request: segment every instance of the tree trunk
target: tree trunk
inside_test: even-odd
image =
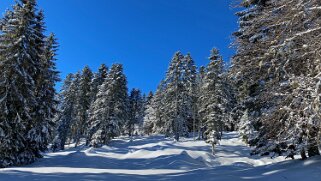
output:
[[[215,155],[215,143],[211,143],[212,145],[212,154]]]
[[[318,131],[316,127],[314,126],[312,126],[309,131],[308,148],[308,156],[311,157],[320,155],[318,144],[317,137],[318,139]]]
[[[306,152],[304,148],[303,148],[300,153],[301,155],[301,159],[303,160],[307,159]]]

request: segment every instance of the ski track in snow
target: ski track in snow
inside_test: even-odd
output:
[[[101,148],[90,148],[86,147],[70,148],[65,151],[54,153],[47,153],[44,158],[29,166],[0,169],[0,181],[18,181],[22,180],[27,181],[76,181],[129,180],[133,181],[140,180],[180,180],[184,181],[191,180],[219,180],[226,181],[249,180],[288,180],[321,181],[321,157],[318,157],[304,161],[299,160],[291,161],[285,161],[283,157],[278,157],[274,159],[267,157],[249,156],[250,148],[241,141],[237,133],[234,132],[230,133],[225,133],[220,145],[217,146],[215,156],[211,155],[211,151],[210,146],[202,141],[194,141],[191,139],[182,139],[179,143],[163,136],[139,137],[135,138],[132,142],[127,138],[124,137],[113,140],[109,146],[105,146]]]

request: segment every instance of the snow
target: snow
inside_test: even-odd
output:
[[[67,147],[67,150],[55,153],[46,153],[44,158],[35,163],[28,166],[0,169],[0,181],[4,180],[17,181],[21,180],[28,181],[62,181],[77,180],[81,181],[100,180],[129,180],[133,181],[138,180],[218,180],[226,181],[243,180],[303,180],[308,181],[320,180],[321,172],[321,157],[316,157],[305,161],[297,160],[285,160],[283,156],[272,159],[269,157],[249,156],[250,149],[239,137],[238,133],[233,132],[231,133],[225,133],[222,140],[216,149],[216,156],[211,155],[211,147],[203,141],[193,141],[193,139],[182,139],[179,143],[172,139],[161,136],[137,137],[131,142],[129,138],[123,137],[113,140],[109,146],[105,146],[101,148],[90,148],[83,146],[77,148]]]

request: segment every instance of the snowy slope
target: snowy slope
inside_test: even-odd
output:
[[[110,146],[106,146],[98,149],[83,147],[77,148],[71,148],[66,151],[46,154],[45,158],[29,166],[23,167],[8,168],[0,170],[0,181],[10,180],[11,181],[22,180],[26,181],[33,180],[41,181],[50,180],[60,181],[71,180],[81,180],[85,181],[96,180],[185,180],[221,180],[225,181],[244,180],[301,180],[310,181],[321,180],[321,157],[314,158],[306,161],[297,160],[293,161],[285,161],[283,157],[274,159],[249,156],[249,148],[241,141],[236,133],[226,133],[221,143],[217,148],[217,155],[212,157],[210,147],[202,141],[195,141],[188,139],[177,142],[160,136],[146,137],[138,137],[132,142],[126,138],[121,138],[114,140]]]

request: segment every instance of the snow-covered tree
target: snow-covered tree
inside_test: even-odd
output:
[[[137,133],[141,132],[143,126],[144,110],[144,102],[143,98],[139,89],[132,89],[129,96],[129,116],[127,122],[125,126],[125,131],[128,132],[128,133],[130,137],[134,135],[135,134],[139,134]]]
[[[101,66],[99,68],[97,73],[94,73],[94,75],[91,85],[91,101],[94,102],[96,98],[96,94],[97,95],[99,90],[99,86],[103,84],[103,83],[107,77],[108,73],[108,68],[105,64],[101,64]]]
[[[156,115],[156,111],[153,105],[154,97],[153,93],[151,91],[147,97],[147,100],[145,104],[144,116],[143,121],[143,129],[144,133],[148,135],[154,133],[155,123],[157,119]]]
[[[49,144],[50,138],[53,133],[54,125],[53,119],[57,111],[58,102],[56,99],[55,83],[60,80],[59,77],[59,73],[56,69],[56,52],[58,46],[54,35],[52,33],[49,37],[45,37],[43,33],[44,33],[45,29],[43,20],[44,16],[42,11],[36,16],[35,33],[35,41],[36,43],[35,48],[38,53],[38,60],[40,60],[39,70],[36,75],[35,79],[36,85],[35,95],[36,95],[38,104],[35,108],[35,115],[34,122],[32,128],[28,133],[28,137],[33,144],[31,145],[37,149],[43,151],[47,150],[47,145]]]
[[[55,111],[55,95],[54,86],[58,74],[55,70],[54,59],[55,61],[55,43],[49,41],[44,34],[43,12],[37,12],[36,3],[34,0],[28,1],[19,1],[13,6],[13,10],[7,12],[1,22],[0,45],[0,67],[1,71],[0,86],[0,108],[2,113],[0,117],[0,167],[25,164],[32,162],[38,157],[41,157],[40,152],[46,150],[49,140],[49,133],[51,120]],[[52,53],[48,57],[48,51]]]
[[[74,121],[75,119],[74,115],[75,111],[75,107],[74,106],[76,99],[73,88],[73,81],[74,75],[72,74],[68,74],[65,80],[60,94],[61,104],[60,112],[58,113],[57,130],[56,136],[53,143],[53,150],[56,151],[60,150],[64,150],[65,145],[67,142],[67,140],[71,138],[71,125]]]
[[[268,0],[266,1],[245,1],[246,9],[239,13],[240,17],[240,30],[235,34],[236,38],[237,52],[233,59],[232,71],[240,92],[239,97],[248,111],[255,129],[259,131],[258,136],[253,143],[259,146],[256,151],[256,153],[274,152],[277,148],[285,150],[289,147],[293,148],[305,158],[306,150],[311,157],[320,154],[318,150],[318,131],[320,128],[317,119],[319,110],[314,107],[318,96],[315,92],[317,83],[320,77],[319,63],[320,59],[318,54],[315,50],[319,48],[319,41],[317,40],[321,30],[318,17],[320,2],[315,0],[303,1]]]
[[[89,127],[89,123],[87,111],[89,110],[91,103],[91,85],[93,74],[91,70],[88,66],[85,66],[80,76],[78,91],[77,98],[78,99],[76,107],[77,107],[77,111],[75,124],[76,128],[75,138],[76,146],[78,145],[80,140],[82,137],[86,137],[87,129]]]
[[[202,88],[201,86],[202,92],[202,96],[201,100],[202,104],[200,109],[203,115],[203,121],[207,127],[204,133],[206,136],[214,131],[217,133],[221,132],[224,128],[225,122],[227,118],[226,115],[226,108],[228,99],[225,91],[223,75],[223,61],[220,55],[218,50],[214,48],[211,50],[211,54],[209,58],[210,62],[206,68],[206,74],[204,78]]]
[[[92,123],[90,129],[90,144],[95,147],[99,146],[103,144],[108,144],[109,141],[116,136],[120,135],[122,131],[121,129],[123,125],[124,125],[128,118],[128,106],[127,81],[126,77],[123,72],[123,66],[120,64],[114,64],[111,69],[107,77],[104,82],[99,88],[99,92],[97,95],[96,100],[92,105],[90,109],[90,122]]]
[[[184,89],[184,82],[185,84],[184,77],[184,56],[179,52],[177,52],[172,59],[166,74],[165,83],[164,98],[163,96],[164,102],[164,107],[165,129],[167,135],[173,135],[178,142],[180,136],[186,136],[188,133],[187,121],[185,118],[185,114],[184,109],[185,105],[184,99],[186,95],[186,91]]]
[[[206,110],[204,105],[203,107],[203,103],[206,99],[206,90],[201,87],[204,85],[204,80],[206,73],[206,68],[203,66],[202,65],[199,69],[199,71],[197,79],[197,118],[198,122],[197,126],[198,134],[198,140],[204,139],[203,138],[204,126],[204,122],[206,114]]]
[[[253,125],[249,117],[249,113],[248,110],[246,110],[240,120],[239,124],[238,128],[239,126],[239,132],[243,140],[248,143],[249,140],[253,139],[254,130]]]
[[[144,118],[144,128],[147,134],[153,134],[151,133],[162,134],[166,134],[166,127],[164,126],[165,122],[165,113],[164,102],[165,86],[165,82],[162,80],[160,84],[159,84],[155,93],[155,95],[150,96],[152,97],[147,105]]]
[[[183,62],[184,66],[183,71],[185,75],[184,76],[184,92],[181,92],[185,94],[186,95],[182,95],[184,100],[184,106],[183,110],[184,114],[184,119],[186,119],[187,120],[188,130],[193,132],[193,137],[195,138],[196,129],[197,109],[198,111],[197,104],[197,85],[198,87],[197,80],[197,68],[194,61],[189,53],[184,58]]]

